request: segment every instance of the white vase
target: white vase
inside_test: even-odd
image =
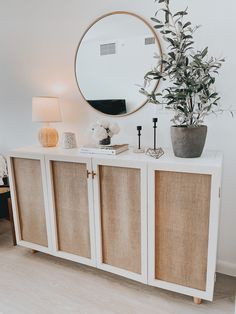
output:
[[[75,133],[69,132],[64,132],[62,136],[62,148],[67,149],[71,149],[76,147],[76,140]]]

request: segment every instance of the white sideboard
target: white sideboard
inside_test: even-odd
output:
[[[10,152],[8,158],[14,218],[18,244],[35,250],[95,267],[150,285],[192,296],[197,303],[200,299],[213,300],[216,263],[222,160],[222,153],[212,152],[205,153],[201,158],[191,159],[176,158],[168,150],[158,161],[143,154],[135,154],[129,151],[116,156],[110,156],[91,154],[81,154],[77,149],[65,150],[58,148],[29,147]]]

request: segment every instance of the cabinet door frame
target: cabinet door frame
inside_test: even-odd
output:
[[[220,195],[221,177],[221,169],[217,167],[198,166],[179,164],[174,165],[173,164],[156,164],[150,163],[148,167],[149,186],[148,199],[148,284],[157,287],[206,300],[212,301],[213,297],[214,289],[216,265],[217,253],[218,232],[219,216]],[[176,284],[155,279],[155,171],[159,170],[162,171],[204,174],[211,175],[211,185],[210,208],[209,226],[208,247],[207,268],[206,291],[202,291],[197,289],[186,287]]]
[[[145,162],[131,161],[103,158],[93,158],[92,162],[94,170],[96,174],[94,177],[94,203],[96,234],[97,261],[97,266],[98,268],[130,279],[144,283],[147,283],[147,165]],[[110,166],[115,167],[134,168],[140,170],[140,177],[141,205],[141,218],[140,216],[141,224],[141,274],[139,274],[119,268],[114,266],[108,265],[102,262],[102,241],[101,218],[100,193],[99,182],[99,166]]]
[[[92,170],[92,162],[90,157],[71,156],[45,155],[46,162],[47,176],[48,185],[49,205],[51,221],[51,226],[53,249],[53,255],[83,264],[91,266],[96,266],[96,256],[95,237],[95,233],[93,201],[93,180],[90,174],[87,179],[88,189],[89,220],[90,238],[91,254],[91,258],[88,258],[61,251],[58,248],[57,224],[56,221],[56,213],[54,197],[54,192],[51,162],[56,161],[76,163],[81,163],[86,164],[88,170],[91,174]]]
[[[9,179],[11,195],[12,206],[14,223],[15,228],[16,238],[17,244],[34,250],[39,251],[50,254],[52,251],[52,242],[51,233],[50,218],[48,204],[47,184],[47,180],[45,164],[44,155],[41,155],[32,153],[12,152],[7,158],[8,163]],[[17,193],[16,188],[14,171],[12,158],[19,158],[33,160],[38,160],[40,163],[42,180],[42,184],[44,201],[45,217],[46,221],[46,225],[48,244],[48,248],[37,244],[22,240],[21,235],[21,231],[19,215],[19,209],[17,199]]]

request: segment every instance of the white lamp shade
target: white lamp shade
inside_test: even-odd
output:
[[[32,100],[32,121],[41,122],[60,122],[61,120],[61,113],[59,103],[59,101],[57,97],[33,97]]]

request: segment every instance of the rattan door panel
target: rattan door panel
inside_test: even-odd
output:
[[[21,237],[21,241],[22,240],[43,246],[47,247],[48,245],[45,211],[43,190],[42,179],[41,167],[40,160],[24,158],[13,157],[12,162],[14,177],[14,181],[16,196]]]
[[[90,234],[89,223],[88,185],[87,184],[87,167],[84,163],[57,161],[51,161],[51,165],[53,182],[53,191],[55,203],[55,210],[58,246],[57,250],[87,258],[91,258]]]
[[[99,167],[100,191],[101,225],[102,239],[102,255],[103,263],[132,272],[140,274],[141,272],[141,211],[140,188],[140,169],[108,166],[100,166]]]
[[[208,240],[211,190],[211,175],[189,173],[160,171],[156,171],[155,174],[155,277],[156,279],[206,291],[207,256],[208,258]]]

